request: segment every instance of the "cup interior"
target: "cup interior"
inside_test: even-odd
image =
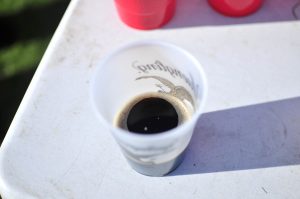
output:
[[[163,42],[155,41],[142,41],[125,45],[115,51],[106,57],[99,65],[92,84],[91,95],[94,107],[98,115],[103,122],[110,127],[115,128],[115,120],[117,116],[124,107],[135,98],[142,95],[150,93],[157,93],[170,96],[177,99],[187,106],[192,116],[200,113],[204,103],[207,90],[205,76],[201,66],[196,59],[184,50],[174,45]]]

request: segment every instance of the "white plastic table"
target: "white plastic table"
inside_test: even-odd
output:
[[[204,198],[215,199],[223,198],[238,199],[300,199],[300,22],[295,20],[291,10],[297,0],[266,0],[262,9],[250,17],[234,19],[222,16],[211,9],[205,0],[178,0],[178,11],[171,23],[161,29],[152,31],[139,31],[127,27],[119,21],[112,1],[104,0],[72,0],[43,58],[12,123],[0,150],[0,193],[4,199],[51,198],[70,198],[151,199],[194,199]],[[99,61],[112,50],[123,43],[142,39],[158,39],[173,43],[191,52],[202,64],[208,76],[209,88],[208,102],[204,113],[199,121],[183,164],[174,172],[164,177],[149,177],[138,174],[129,167],[113,138],[99,123],[91,107],[89,96],[90,81]]]

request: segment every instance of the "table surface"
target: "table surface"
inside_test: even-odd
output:
[[[171,198],[175,199],[188,198],[207,198],[256,199],[261,198],[284,199],[300,199],[300,193],[300,34],[300,22],[295,19],[291,11],[297,0],[266,0],[261,10],[253,15],[243,18],[232,18],[221,16],[210,8],[206,1],[190,0],[192,1],[178,0],[177,14],[168,25],[158,30],[150,31],[141,31],[132,29],[122,24],[118,18],[112,1],[73,0],[70,4],[34,76],[1,147],[0,156],[0,191],[3,198],[15,199],[40,198],[146,198]],[[90,81],[100,60],[114,49],[124,43],[142,39],[158,39],[173,43],[191,52],[202,64],[207,74],[209,85],[209,94],[206,108],[198,123],[184,162],[176,171],[165,177],[148,177],[138,174],[128,166],[112,136],[100,125],[91,107],[89,96]],[[300,8],[295,8],[296,14]]]

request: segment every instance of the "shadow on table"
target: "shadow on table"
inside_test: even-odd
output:
[[[184,161],[170,176],[217,172],[263,168],[283,166],[300,164],[300,97],[284,100],[221,111],[204,114],[198,122]]]
[[[174,17],[163,29],[178,28],[189,27],[211,25],[227,25],[236,24],[259,23],[265,22],[288,21],[295,20],[300,18],[300,0],[264,0],[264,3],[260,10],[253,14],[245,17],[240,17],[236,18],[224,16],[213,10],[206,0],[177,0],[177,9],[176,13]]]

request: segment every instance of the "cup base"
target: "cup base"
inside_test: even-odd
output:
[[[166,4],[164,8],[153,10],[148,13],[139,13],[138,10],[130,10],[129,8],[125,8],[124,5],[119,4],[118,1],[115,1],[116,8],[117,8],[120,19],[127,25],[133,28],[139,29],[142,30],[149,30],[159,28],[169,22],[173,17],[175,12],[176,6],[176,1],[174,0],[170,0],[167,5]]]
[[[180,155],[176,157],[176,158],[164,163],[160,164],[155,164],[149,165],[139,164],[131,160],[127,159],[127,160],[132,168],[137,172],[139,173],[147,176],[158,177],[164,176],[175,170],[182,162],[184,158],[186,149]]]
[[[213,8],[224,15],[234,17],[240,17],[249,15],[255,12],[260,8],[262,4],[262,0],[250,0],[246,1],[232,0],[208,0],[208,1]]]

